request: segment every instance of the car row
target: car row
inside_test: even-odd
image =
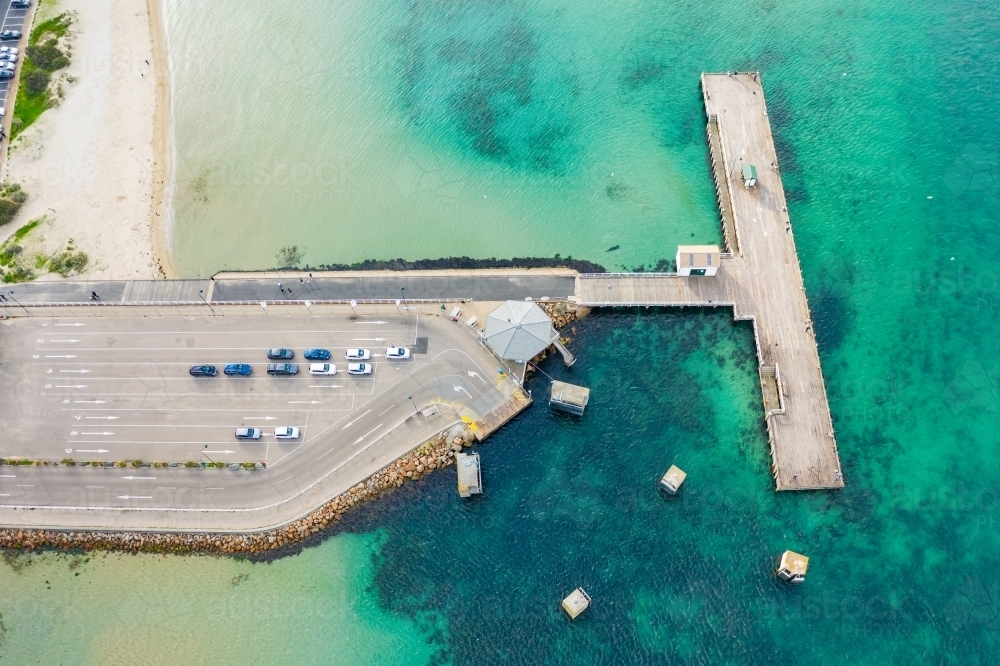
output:
[[[292,376],[298,374],[299,370],[298,364],[290,363],[273,363],[267,365],[267,374],[277,376]],[[310,375],[325,376],[332,376],[337,374],[338,370],[336,364],[324,363],[310,363],[309,368]],[[252,366],[244,363],[235,363],[224,366],[223,374],[231,376],[250,376],[252,372]],[[190,376],[218,376],[218,369],[215,365],[199,364],[190,366],[189,371]],[[349,375],[371,375],[374,367],[369,363],[349,363],[346,368]]]
[[[304,351],[303,356],[307,361],[329,361],[332,356],[329,350],[321,348],[312,348]],[[366,361],[371,359],[372,355],[370,349],[360,348],[346,349],[345,356],[346,361]],[[267,350],[267,358],[271,360],[292,360],[295,356],[294,350],[286,348],[273,348]],[[404,347],[391,347],[385,349],[385,357],[389,360],[410,358],[410,350]]]
[[[262,428],[250,427],[242,427],[236,429],[235,434],[237,440],[259,440],[263,434]],[[278,427],[274,429],[273,436],[277,439],[298,439],[300,436],[300,430],[296,427]]]
[[[252,374],[252,366],[243,363],[225,364],[223,371],[225,375],[233,375],[248,376]],[[192,376],[217,376],[218,372],[217,366],[211,365],[194,365],[190,367],[189,372]]]

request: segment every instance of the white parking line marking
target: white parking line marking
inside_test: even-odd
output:
[[[127,480],[155,480],[156,477],[146,476],[133,476],[128,476],[120,477]]]
[[[383,416],[384,414],[393,409],[397,406],[396,405],[392,405],[381,413],[380,412],[379,417]]]
[[[224,490],[224,488],[218,487],[206,487],[205,490]]]
[[[294,475],[291,476],[287,477],[281,481],[276,482],[275,486],[276,485],[280,484],[286,481],[291,479]]]

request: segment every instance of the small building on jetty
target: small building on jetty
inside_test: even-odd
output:
[[[682,245],[677,248],[676,260],[677,272],[679,276],[715,276],[721,264],[721,253],[719,247],[714,245]]]

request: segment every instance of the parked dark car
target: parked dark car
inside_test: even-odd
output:
[[[271,375],[284,375],[282,376],[294,375],[298,373],[298,364],[282,363],[280,364],[268,364],[267,369],[267,373]]]
[[[294,356],[294,350],[283,348],[274,348],[267,351],[267,358],[274,360],[291,360]]]
[[[195,365],[190,367],[189,372],[191,376],[216,376],[218,372],[216,367],[212,365]]]
[[[308,349],[303,353],[305,360],[318,361],[325,361],[331,359],[331,354],[329,350],[323,349]]]
[[[227,364],[224,368],[224,373],[227,375],[233,375],[248,376],[252,374],[252,365],[241,363],[236,363],[234,364]]]
[[[11,0],[10,4],[11,8],[20,9],[24,9],[29,8],[31,4],[29,0]]]
[[[0,33],[0,40],[19,40],[23,34],[20,31],[14,30],[5,30]]]

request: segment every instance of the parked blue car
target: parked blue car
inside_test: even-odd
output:
[[[215,366],[209,365],[195,365],[190,367],[189,372],[191,376],[217,376],[217,370]]]
[[[237,363],[233,364],[227,364],[224,368],[224,374],[229,375],[233,375],[248,376],[252,374],[252,368],[250,364]]]
[[[304,351],[303,355],[306,360],[325,361],[331,359],[331,354],[329,350],[323,349],[308,349]]]

